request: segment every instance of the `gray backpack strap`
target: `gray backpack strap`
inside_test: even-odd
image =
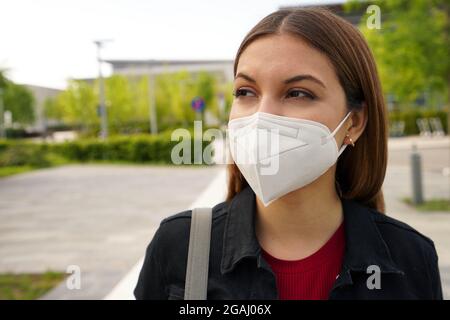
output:
[[[184,300],[206,300],[207,295],[208,272],[211,235],[212,212],[212,208],[193,208],[192,213],[189,243],[188,257],[186,275]]]

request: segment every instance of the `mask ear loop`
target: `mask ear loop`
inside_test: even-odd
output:
[[[349,111],[342,121],[339,124],[336,128],[330,135],[329,137],[334,137],[334,136],[336,133],[342,126],[348,118],[352,112],[353,111]]]
[[[327,138],[327,139],[331,138],[335,138],[334,137],[336,133],[342,126],[348,118],[352,112],[353,111],[349,111],[342,121],[339,124],[335,129]],[[338,152],[338,157],[340,156],[347,146],[348,145],[343,145]]]

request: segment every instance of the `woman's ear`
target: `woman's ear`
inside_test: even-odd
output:
[[[347,134],[345,143],[350,144],[352,140],[354,144],[357,140],[362,134],[367,124],[368,119],[367,118],[367,106],[365,102],[362,103],[362,108],[359,110],[353,110],[351,115],[350,118],[351,120],[347,128]],[[349,138],[351,138],[351,141],[350,140]]]

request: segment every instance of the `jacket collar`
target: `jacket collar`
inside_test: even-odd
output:
[[[369,208],[361,205],[354,200],[341,199],[344,213],[344,225],[346,236],[346,246],[343,265],[342,277],[341,281],[351,283],[350,271],[366,272],[368,266],[377,265],[382,273],[392,273],[405,274],[399,270],[392,259],[388,246],[382,237],[373,218],[374,212]],[[232,271],[238,262],[245,258],[255,258],[259,268],[263,263],[261,257],[261,249],[257,240],[254,225],[256,209],[255,204],[255,195],[251,187],[247,186],[231,200],[228,209],[228,213],[225,224],[223,250],[221,264],[221,270],[222,274]]]

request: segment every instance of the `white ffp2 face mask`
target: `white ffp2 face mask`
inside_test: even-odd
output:
[[[252,115],[231,120],[228,124],[229,144],[232,158],[251,187],[263,204],[267,206],[275,200],[290,192],[309,184],[326,172],[337,160],[340,155],[345,149],[346,145],[342,146],[340,150],[334,137],[336,133],[345,122],[351,113],[349,112],[332,133],[324,124],[310,120],[287,117],[261,112],[257,112]]]

